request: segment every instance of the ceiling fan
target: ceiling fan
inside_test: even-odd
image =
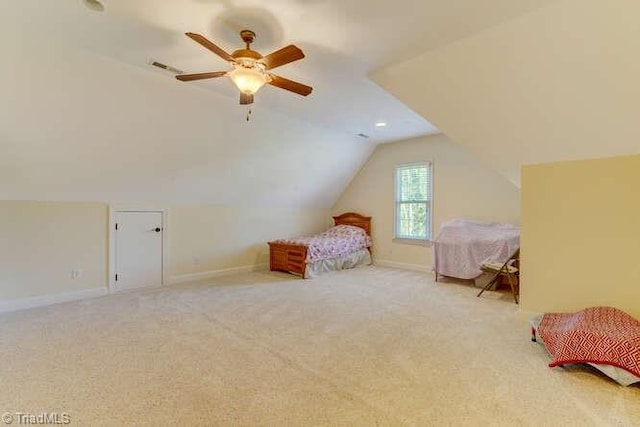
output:
[[[312,87],[278,76],[268,71],[273,69],[304,58],[304,52],[294,45],[289,45],[263,57],[260,53],[249,48],[257,35],[251,30],[241,30],[240,35],[246,45],[244,49],[239,49],[230,54],[199,34],[187,32],[186,35],[207,49],[229,62],[234,70],[177,75],[176,78],[181,81],[189,81],[229,76],[240,91],[240,104],[246,105],[254,102],[254,94],[266,83],[304,96],[309,95],[312,91]]]

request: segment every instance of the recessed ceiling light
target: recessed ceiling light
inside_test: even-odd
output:
[[[91,10],[100,12],[104,11],[104,6],[100,1],[96,0],[83,0],[83,2],[87,8],[91,9]]]
[[[374,125],[377,127],[383,127],[387,126],[387,123],[385,122],[378,122]]]

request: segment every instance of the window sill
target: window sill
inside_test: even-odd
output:
[[[399,238],[396,238],[392,239],[393,244],[394,243],[404,244],[429,247],[433,246],[433,242],[432,240],[424,239],[413,239]]]

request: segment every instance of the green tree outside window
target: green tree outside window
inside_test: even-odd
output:
[[[431,229],[432,177],[432,168],[430,162],[398,166],[396,172],[396,238],[428,240],[431,236]]]

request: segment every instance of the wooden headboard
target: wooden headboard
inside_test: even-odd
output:
[[[361,215],[357,213],[352,212],[348,212],[338,216],[334,216],[333,218],[335,225],[348,225],[360,227],[366,231],[367,235],[371,236],[371,217]]]

